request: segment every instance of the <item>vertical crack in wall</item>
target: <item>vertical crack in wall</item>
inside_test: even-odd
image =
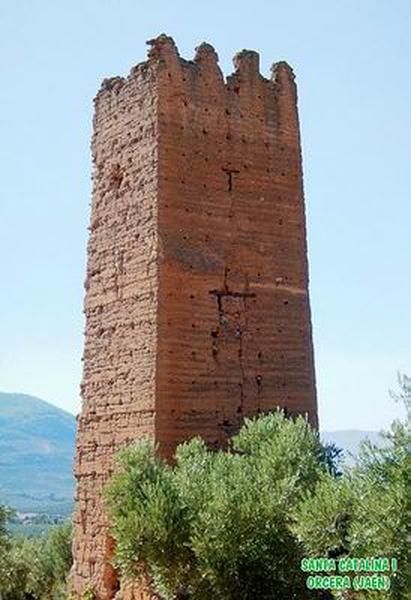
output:
[[[241,379],[239,383],[240,397],[240,403],[237,409],[237,414],[242,414],[244,407],[244,390],[246,382],[246,375],[244,361],[244,341],[243,337],[247,330],[248,324],[248,315],[247,298],[255,297],[255,293],[244,291],[242,292],[229,290],[226,281],[227,267],[225,271],[224,290],[211,290],[208,292],[216,297],[218,320],[219,325],[211,332],[212,342],[212,350],[213,358],[218,359],[219,353],[219,339],[228,339],[234,329],[234,337],[238,344],[237,356],[240,374]],[[228,312],[224,307],[223,300],[228,298],[237,299],[241,302],[242,310],[238,311],[233,314]],[[230,317],[232,317],[232,327],[230,327]],[[244,323],[241,322],[241,316],[244,316]]]

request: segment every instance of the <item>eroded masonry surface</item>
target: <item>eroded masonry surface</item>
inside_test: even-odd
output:
[[[182,60],[171,38],[163,35],[152,41],[148,59],[133,69],[128,77],[105,80],[95,100],[93,147],[94,174],[85,301],[86,328],[82,390],[83,405],[78,425],[76,475],[78,482],[76,502],[73,584],[76,594],[92,587],[98,599],[141,596],[137,591],[122,593],[110,560],[113,550],[102,499],[102,489],[113,469],[113,455],[124,445],[147,435],[159,442],[161,453],[170,458],[177,443],[198,434],[204,437],[212,447],[222,447],[246,417],[281,406],[290,414],[307,413],[313,425],[317,423],[316,401],[309,299],[305,219],[296,88],[292,71],[286,63],[275,63],[270,80],[259,74],[258,53],[244,50],[234,57],[235,72],[225,80],[219,68],[216,52],[207,43],[200,46],[193,61]]]

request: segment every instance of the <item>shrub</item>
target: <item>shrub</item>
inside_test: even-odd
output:
[[[286,599],[310,597],[299,567],[302,547],[290,530],[293,509],[309,490],[313,490],[326,471],[323,449],[316,434],[302,417],[289,421],[280,411],[270,415],[247,421],[238,435],[233,438],[229,451],[211,452],[199,438],[181,445],[177,450],[175,466],[170,466],[156,456],[155,447],[148,440],[121,453],[122,469],[114,478],[107,492],[108,504],[113,522],[113,534],[117,541],[116,562],[124,575],[131,577],[149,576],[156,592],[165,599],[182,598],[227,600],[253,598],[271,598]]]
[[[311,592],[305,586],[305,575],[299,570],[302,556],[337,558],[347,556],[356,557],[389,556],[398,558],[400,569],[392,579],[393,587],[388,593],[379,593],[380,600],[404,598],[406,592],[405,569],[406,545],[406,427],[400,423],[394,424],[381,448],[368,443],[363,444],[356,466],[342,473],[338,466],[339,450],[332,446],[324,449],[315,433],[303,418],[287,419],[280,411],[259,418],[247,420],[227,451],[210,451],[204,442],[197,438],[178,447],[174,466],[169,465],[159,458],[152,442],[144,441],[122,452],[120,456],[120,468],[107,489],[107,501],[113,524],[113,534],[117,542],[115,562],[123,577],[134,579],[142,577],[163,600],[219,600],[339,598],[352,597],[344,592]],[[371,597],[371,593],[355,593],[359,600]]]

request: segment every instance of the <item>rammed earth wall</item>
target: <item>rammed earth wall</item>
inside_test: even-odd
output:
[[[171,457],[178,442],[200,434],[214,447],[223,447],[245,417],[281,406],[290,414],[306,413],[313,424],[317,425],[317,414],[309,298],[305,218],[296,89],[292,70],[285,62],[273,65],[271,80],[260,75],[258,53],[244,50],[234,57],[235,72],[224,81],[214,49],[206,43],[198,47],[194,61],[181,60],[172,38],[162,36],[152,41],[148,60],[136,66],[126,80],[118,77],[104,81],[96,99],[93,142],[94,180],[85,299],[86,333],[82,390],[83,404],[78,426],[76,469],[77,487],[75,526],[73,588],[78,595],[91,587],[99,600],[112,600],[118,591],[117,576],[110,562],[113,549],[102,499],[102,489],[113,469],[113,455],[124,445],[145,436],[154,437],[165,457]]]

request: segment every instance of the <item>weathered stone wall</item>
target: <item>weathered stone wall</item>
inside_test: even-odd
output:
[[[171,456],[177,443],[200,433],[212,446],[219,447],[239,428],[243,417],[283,406],[289,414],[306,413],[315,425],[317,418],[308,286],[305,221],[296,90],[291,69],[284,63],[275,64],[270,81],[260,76],[257,53],[245,50],[235,57],[235,73],[225,82],[212,47],[204,43],[198,48],[194,61],[181,60],[171,38],[161,36],[152,42],[148,61],[137,66],[127,79],[116,78],[105,81],[97,97],[93,144],[94,182],[86,287],[86,337],[82,391],[83,405],[79,422],[76,473],[78,480],[75,525],[73,587],[77,594],[92,586],[99,600],[114,598],[119,583],[109,561],[113,551],[102,501],[102,488],[113,469],[113,454],[126,443],[146,435],[154,436],[165,456]],[[137,591],[128,591],[124,598],[141,597]]]
[[[285,63],[275,64],[271,81],[260,76],[258,53],[244,50],[235,57],[236,72],[225,82],[212,47],[204,44],[198,48],[194,62],[181,61],[172,40],[165,40],[162,49],[164,62],[159,74],[159,264],[159,320],[156,413],[156,435],[167,454],[171,453],[176,443],[199,433],[215,446],[219,446],[238,429],[244,416],[266,411],[278,406],[285,407],[290,414],[307,412],[314,425],[317,419],[308,290],[305,221],[296,90],[292,71]]]
[[[157,100],[155,71],[146,65],[139,65],[126,81],[119,78],[105,81],[96,99],[93,142],[94,182],[88,254],[85,306],[86,322],[82,393],[83,403],[78,425],[77,448],[75,471],[78,482],[76,501],[73,582],[74,589],[80,593],[88,586],[97,590],[100,598],[111,598],[117,587],[117,580],[109,560],[112,548],[102,501],[102,488],[113,468],[113,454],[124,445],[140,437],[154,434],[156,358],[157,331],[156,326],[158,277],[157,272]]]

